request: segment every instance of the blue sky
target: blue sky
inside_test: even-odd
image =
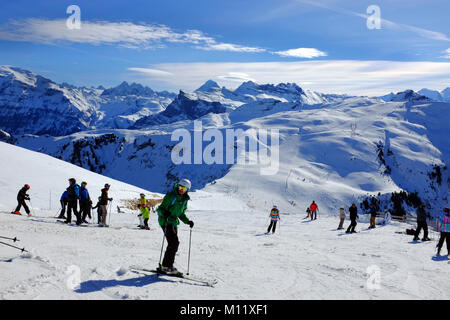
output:
[[[56,81],[88,86],[94,85],[115,86],[124,80],[139,82],[158,90],[193,90],[209,78],[232,89],[247,79],[262,83],[295,82],[303,87],[325,92],[340,92],[364,94],[378,94],[410,88],[417,89],[428,87],[441,90],[450,85],[450,23],[448,17],[450,6],[449,1],[405,1],[401,0],[379,1],[240,0],[97,1],[16,1],[3,2],[0,14],[0,64],[25,68]],[[81,11],[81,29],[68,30],[66,24],[69,15],[66,10],[69,5],[77,5]],[[380,9],[381,29],[367,28],[367,8],[374,4]]]

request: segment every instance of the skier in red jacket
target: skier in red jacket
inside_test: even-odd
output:
[[[315,220],[317,219],[317,215],[318,207],[314,200],[313,200],[309,208],[310,208],[311,212],[311,220]]]

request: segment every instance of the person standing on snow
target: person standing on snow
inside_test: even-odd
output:
[[[309,208],[310,208],[311,212],[311,220],[315,220],[317,219],[317,215],[318,207],[314,200],[313,200]]]
[[[93,207],[91,208],[93,209],[97,209],[97,215],[98,219],[97,222],[100,223],[101,221],[101,210],[100,205],[101,195],[100,197],[99,195],[97,204]]]
[[[311,210],[309,206],[308,206],[306,210],[307,216],[303,219],[306,219],[310,217],[311,215]]]
[[[344,207],[342,207],[341,206],[339,215],[340,221],[339,225],[337,229],[338,230],[344,229],[343,226],[346,216],[346,213]]]
[[[450,255],[450,209],[448,208],[444,208],[444,213],[440,219],[438,226],[438,230],[440,233],[440,237],[439,241],[437,245],[437,254],[439,257],[441,249],[443,245],[444,241],[446,241],[447,249],[447,255]]]
[[[352,203],[352,205],[349,209],[351,223],[346,231],[346,233],[356,233],[355,229],[357,225],[356,219],[360,217],[358,216],[357,211],[357,207],[355,203]]]
[[[147,199],[145,198],[145,194],[141,193],[139,202],[138,207],[139,208],[141,212],[138,216],[140,221],[140,223],[139,227],[142,229],[150,230],[149,229],[148,222],[150,213],[148,204],[147,203]]]
[[[422,228],[424,231],[424,236],[421,241],[428,241],[432,240],[428,238],[428,229],[427,220],[426,222],[427,217],[430,218],[430,214],[425,211],[426,205],[422,203],[416,211],[417,219],[417,228],[413,241],[415,241],[419,240],[419,235]]]
[[[59,213],[58,219],[66,219],[65,214],[68,201],[68,194],[67,190],[65,191],[64,191],[60,198],[61,208],[60,215]]]
[[[101,194],[99,204],[101,215],[101,219],[99,223],[100,226],[106,226],[107,209],[108,201],[112,201],[113,199],[114,198],[109,198],[108,193],[110,186],[109,184],[105,184],[104,188],[101,190]]]
[[[80,207],[80,215],[82,218],[82,222],[84,223],[88,223],[86,219],[88,215],[91,220],[91,212],[92,202],[90,198],[89,193],[86,187],[87,186],[87,182],[83,181],[81,184],[80,193],[80,197],[79,201]]]
[[[68,193],[67,219],[63,222],[68,223],[70,223],[72,218],[72,209],[77,219],[76,224],[79,225],[81,224],[81,218],[80,214],[77,209],[77,204],[80,197],[80,188],[78,184],[76,183],[76,179],[70,177],[69,182],[70,186],[66,189]]]
[[[274,233],[276,228],[276,223],[277,225],[278,220],[280,220],[279,210],[278,210],[277,206],[274,205],[269,215],[271,221],[267,230],[267,233],[271,233],[270,232],[272,228],[272,233]]]
[[[370,210],[369,208],[370,218],[370,224],[369,229],[375,228],[375,222],[377,214],[377,211],[374,204],[370,204]]]
[[[12,212],[12,213],[20,215],[21,214],[20,211],[21,207],[23,206],[27,214],[30,215],[30,210],[26,203],[25,204],[25,200],[30,200],[30,198],[27,192],[30,188],[31,187],[27,184],[25,184],[19,191],[17,195],[17,198],[18,204],[14,212]]]
[[[173,190],[168,192],[164,197],[162,202],[157,209],[158,217],[158,222],[163,231],[168,243],[161,266],[158,267],[158,271],[171,274],[175,274],[178,273],[177,269],[173,266],[176,254],[178,250],[179,244],[177,233],[177,227],[179,224],[179,220],[193,228],[194,222],[188,219],[185,213],[187,207],[187,203],[190,199],[188,192],[191,187],[190,181],[186,179],[184,179],[173,185]]]

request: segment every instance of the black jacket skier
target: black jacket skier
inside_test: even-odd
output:
[[[77,209],[77,206],[78,200],[80,196],[79,191],[80,187],[79,186],[74,178],[70,178],[69,180],[70,186],[66,189],[68,193],[68,197],[67,218],[64,223],[69,223],[71,222],[72,214],[72,209],[77,219],[76,224],[79,225],[81,224],[81,216]]]
[[[25,200],[30,200],[30,198],[27,192],[30,188],[30,187],[27,183],[25,186],[20,189],[17,195],[17,198],[18,204],[14,212],[12,212],[16,214],[20,214],[21,205],[22,206],[23,206],[27,214],[30,215],[30,211],[29,208],[25,202]]]
[[[348,228],[346,232],[347,233],[356,233],[355,228],[357,224],[356,219],[359,218],[358,213],[357,215],[358,210],[356,204],[354,203],[352,203],[352,205],[349,209],[351,223]]]
[[[424,203],[416,210],[417,220],[417,229],[413,239],[414,241],[419,240],[419,235],[422,228],[424,231],[424,236],[421,241],[429,241],[428,234],[428,228],[426,219],[430,217],[429,212],[428,214],[425,210],[426,207]]]
[[[101,190],[101,194],[99,202],[99,206],[101,213],[101,219],[98,223],[102,226],[106,226],[107,209],[108,201],[112,201],[114,199],[110,198],[109,199],[108,193],[110,186],[109,184],[105,184],[104,188]]]

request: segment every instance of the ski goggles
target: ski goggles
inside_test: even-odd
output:
[[[184,192],[186,192],[187,188],[188,187],[180,185],[179,187],[178,185],[178,190],[180,190]]]

